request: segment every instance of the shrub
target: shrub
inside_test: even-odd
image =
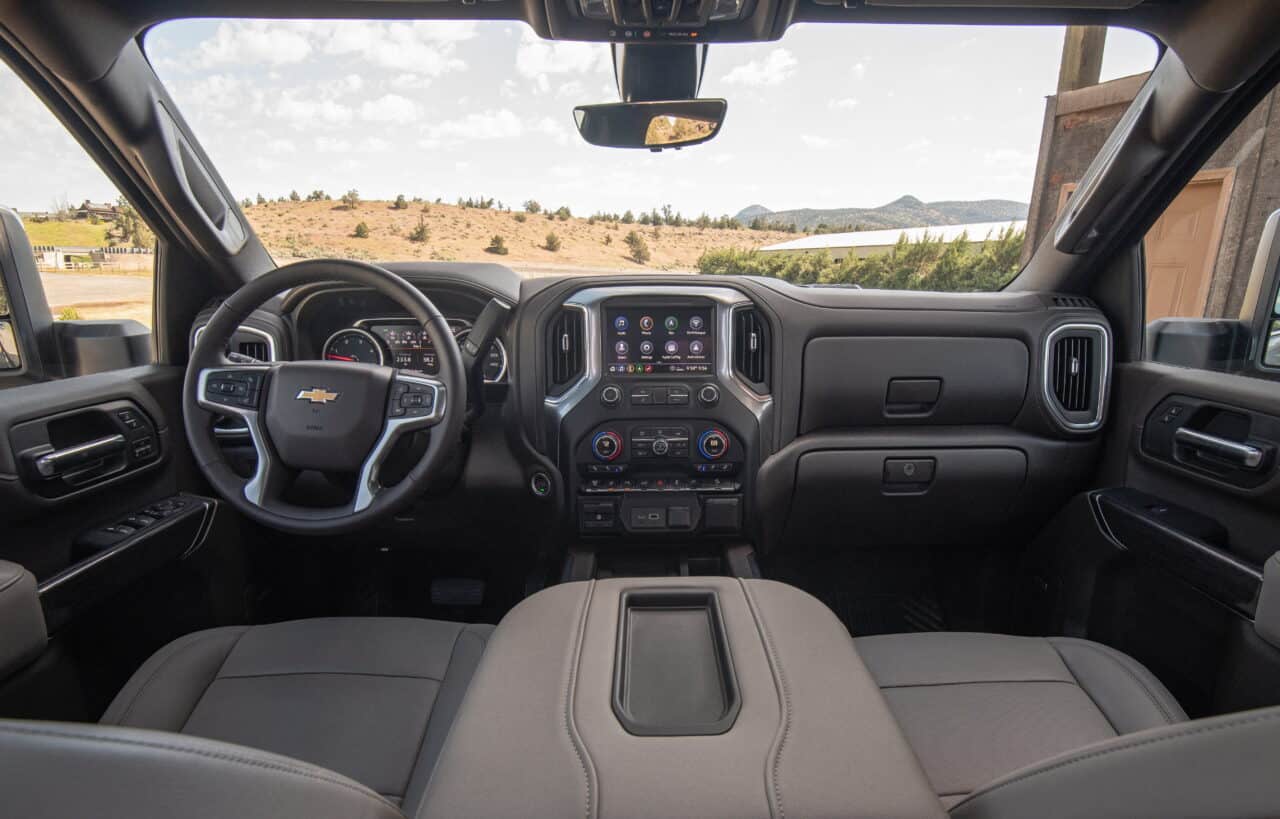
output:
[[[410,233],[408,237],[411,242],[423,243],[427,241],[429,237],[429,231],[424,219],[420,217],[417,224]]]
[[[301,201],[301,198],[299,194],[296,190],[291,190],[288,196],[288,199],[293,202]]]
[[[62,321],[71,321],[80,320],[81,316],[75,307],[65,307],[58,313],[57,320]]]
[[[534,214],[541,212],[541,205],[535,200],[527,200],[522,206],[527,213]]]
[[[355,227],[353,234],[354,237],[363,239],[370,237],[370,230],[368,226],[365,222],[361,221]]]
[[[527,216],[523,213],[515,213],[514,216],[515,221],[519,223],[523,223],[527,221]]]
[[[256,204],[261,205],[266,204],[267,200],[263,197],[261,193],[256,194]]]
[[[241,202],[241,207],[246,209],[252,207],[253,201],[246,197]]]
[[[562,206],[556,210],[555,215],[562,221],[567,221],[571,216],[571,210],[566,206]]]
[[[327,201],[329,198],[323,189],[315,189],[307,197],[307,201]]]
[[[409,206],[406,197],[402,194],[398,194],[393,202],[392,209],[399,210],[403,210],[408,209]]]
[[[642,235],[636,231],[632,229],[624,239],[629,249],[629,257],[638,264],[645,264],[652,258],[646,241]]]
[[[606,234],[604,238],[604,245],[608,246],[612,244],[612,235]]]
[[[561,239],[553,232],[549,232],[545,238],[544,248],[549,251],[554,252],[558,252],[562,245]]]
[[[505,243],[504,238],[500,235],[494,235],[491,239],[489,245],[485,248],[486,252],[498,255],[507,255],[509,251]]]
[[[635,222],[635,217],[631,210],[627,210],[621,217],[621,222],[624,224],[631,224]]]
[[[341,196],[341,204],[348,210],[354,210],[360,203],[360,197],[356,189],[351,189]]]

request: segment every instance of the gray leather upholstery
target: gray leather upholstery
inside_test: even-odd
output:
[[[36,659],[45,648],[47,641],[46,625],[37,590],[36,578],[22,566],[11,562],[0,560],[0,644],[0,681]]]
[[[1186,717],[1172,696],[1144,667],[1125,655],[1094,642],[1067,638],[1037,638],[965,633],[926,633],[866,637],[855,640],[856,649],[880,686],[903,731],[944,805],[953,805],[980,786],[1027,765],[1121,735],[1185,721]]]
[[[1199,819],[1274,819],[1280,810],[1280,708],[1268,708],[1144,731],[1120,737],[1047,760],[986,785],[955,807],[951,815],[957,819],[1018,819],[1035,816],[1039,819],[1167,819],[1171,817],[1195,817]]]
[[[1280,552],[1276,552],[1265,562],[1263,581],[1255,613],[1255,629],[1259,636],[1273,646],[1280,648]]]
[[[25,819],[66,819],[77,816],[98,819],[289,819],[403,819],[395,806],[368,789],[344,777],[295,760],[242,747],[161,732],[81,724],[5,721],[0,722],[0,814]]]
[[[532,595],[506,616],[494,634],[439,761],[418,817],[431,818],[580,817],[747,819],[754,817],[858,818],[941,817],[944,813],[844,628],[825,605],[796,588],[769,581],[702,577],[620,579],[562,584]],[[701,736],[634,736],[624,729],[611,708],[621,595],[628,590],[706,589],[715,592],[741,694],[741,711],[724,734]]]
[[[255,627],[229,627],[194,633],[169,644],[146,662],[120,692],[103,717],[103,723],[162,730],[223,741],[293,757],[345,775],[410,810],[416,806],[492,628],[408,618],[331,618],[295,621]]]

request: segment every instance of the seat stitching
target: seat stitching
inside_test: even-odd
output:
[[[564,725],[583,772],[586,783],[586,803],[585,816],[589,819],[593,815],[594,795],[592,779],[588,765],[590,758],[584,743],[579,747],[580,739],[577,734],[572,715],[573,695],[576,688],[576,681],[581,655],[581,649],[589,610],[595,587],[595,581],[591,580],[588,586],[583,600],[565,692]]]
[[[965,802],[969,802],[1018,782],[1076,764],[1115,753],[1137,749],[1145,746],[1158,744],[1169,740],[1180,739],[1200,734],[1228,730],[1280,719],[1280,710],[1270,713],[1226,721],[1218,724],[1179,728],[1157,737],[1125,740],[1116,740],[1119,744],[1068,758],[1047,766],[1028,771],[1015,777],[995,784],[986,789],[975,792]]]
[[[788,737],[793,711],[789,688],[781,662],[775,651],[771,632],[767,624],[759,614],[752,591],[740,577],[739,582],[767,653],[768,657],[783,704],[783,721],[780,733],[775,737],[776,747],[772,752],[774,757],[771,768],[771,776],[769,780],[774,799],[777,805],[779,819],[786,819],[779,780],[782,754]]]
[[[294,767],[277,762],[170,743],[147,741],[122,737],[100,736],[90,734],[3,725],[0,731],[11,733],[60,738],[95,743],[104,743],[148,748],[169,752],[193,755],[253,767],[276,771],[300,777],[316,780],[347,789],[367,798],[373,798],[395,808],[391,803],[374,792],[354,783],[340,779],[326,776],[314,771]]]
[[[1018,680],[1013,679],[1009,680],[972,680],[930,683],[897,683],[877,686],[882,690],[900,689],[946,687],[951,686],[1000,685],[1041,684],[1060,684],[1078,686],[1078,682],[1071,680],[1041,679],[1032,679]]]
[[[282,671],[278,672],[246,673],[218,675],[215,681],[239,679],[254,679],[278,677],[311,676],[340,676],[422,680],[443,683],[444,679],[424,675],[402,674],[390,674],[367,672],[345,671]]]
[[[26,571],[24,570],[17,573],[10,578],[8,582],[0,585],[0,592],[3,592],[24,579],[26,575]]]
[[[212,676],[208,681],[200,695],[194,701],[184,720],[179,733],[184,732],[200,703],[208,693],[213,683],[219,679],[220,673],[231,655],[251,628],[246,627],[237,637],[234,642],[229,648]]]
[[[407,794],[414,778],[414,774],[421,759],[424,745],[431,726],[432,719],[436,713],[436,708],[441,691],[444,685],[444,681],[453,665],[457,647],[463,634],[466,633],[466,626],[460,626],[455,636],[443,677],[437,680],[438,684],[433,698],[431,708],[424,723],[420,738],[417,744],[417,751],[408,770],[408,775],[402,787],[401,799]]]
[[[1128,664],[1123,662],[1110,650],[1105,650],[1100,646],[1087,641],[1074,641],[1069,644],[1088,649],[1106,658],[1118,667],[1138,685],[1147,697],[1164,718],[1167,724],[1176,724],[1182,721],[1175,718],[1142,678]],[[1049,640],[1049,644],[1053,646],[1053,641]],[[1057,646],[1053,647],[1057,652]],[[1062,656],[1060,651],[1058,656]]]
[[[210,638],[208,632],[201,633],[197,632],[197,637],[180,646],[176,647],[160,662],[138,689],[116,724],[124,725],[132,714],[135,707],[151,684],[172,661],[177,656],[194,646],[199,645]],[[244,633],[248,631],[247,626],[236,641],[236,645]],[[226,657],[224,656],[222,663],[225,663]],[[194,701],[198,704],[200,697]]]
[[[1121,732],[1106,712],[1083,684],[1057,646],[1050,640],[1045,641],[1057,655],[1064,666],[1075,682],[1076,686],[1089,701],[1103,718],[1116,736],[1121,736]]]

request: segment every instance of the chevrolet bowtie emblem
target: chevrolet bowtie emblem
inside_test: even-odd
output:
[[[330,402],[338,400],[340,393],[334,392],[330,392],[323,388],[314,388],[300,390],[296,396],[296,400],[306,400],[313,404],[326,404]]]

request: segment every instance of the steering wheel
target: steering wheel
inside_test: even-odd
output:
[[[237,510],[265,526],[295,534],[333,534],[350,531],[396,512],[412,501],[459,445],[465,412],[465,372],[460,350],[442,314],[420,290],[386,269],[359,261],[316,259],[286,265],[252,280],[223,301],[196,340],[184,381],[183,405],[186,433],[197,463],[215,490]],[[394,300],[428,332],[437,353],[438,374],[433,377],[370,364],[320,361],[241,363],[228,358],[225,351],[234,332],[251,312],[280,291],[316,282],[337,282],[366,287]],[[296,474],[302,470],[358,474],[354,496],[344,506],[315,508],[302,506],[281,499]],[[212,431],[216,415],[237,416],[245,422],[258,459],[255,473],[247,482],[231,469]],[[382,486],[378,474],[397,440],[408,432],[431,428],[430,440],[418,463],[395,486]]]

